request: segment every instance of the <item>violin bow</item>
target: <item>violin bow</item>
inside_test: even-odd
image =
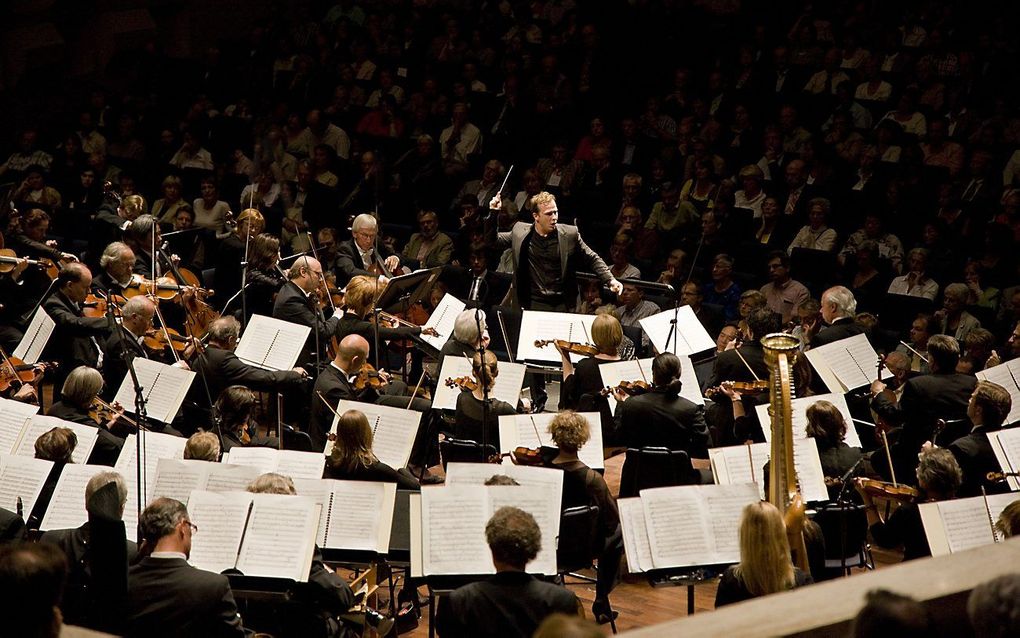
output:
[[[410,396],[406,409],[410,409],[414,399],[425,377],[425,371],[423,370],[419,379],[415,387]]]
[[[541,437],[536,423],[533,414],[529,417],[532,424],[540,447],[543,445],[541,441]]]

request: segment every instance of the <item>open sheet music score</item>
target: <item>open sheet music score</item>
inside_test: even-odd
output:
[[[59,418],[35,414],[25,423],[21,436],[12,453],[20,456],[35,457],[35,443],[38,438],[53,428],[57,427],[71,429],[77,437],[77,444],[72,453],[72,462],[78,464],[86,463],[97,441],[99,433],[98,427],[66,421]]]
[[[452,335],[456,318],[466,308],[466,304],[447,292],[433,311],[422,328],[434,328],[439,336],[433,336],[422,334],[420,338],[437,350],[441,350]]]
[[[144,448],[144,471],[145,486],[144,494],[146,504],[150,501],[159,460],[164,458],[171,459],[182,459],[187,440],[182,437],[153,432],[143,432]],[[114,469],[123,476],[128,489],[128,498],[124,515],[125,527],[129,538],[134,538],[137,525],[137,463],[136,434],[129,434],[126,438]]]
[[[681,306],[676,314],[672,309],[638,320],[641,326],[658,353],[669,352],[679,355],[690,355],[717,348],[715,340],[706,330],[689,306]],[[677,320],[677,329],[670,334],[675,313]]]
[[[310,327],[277,319],[262,315],[255,314],[247,324],[235,350],[235,355],[246,363],[270,370],[288,370],[293,368],[311,331]]]
[[[39,406],[20,402],[0,397],[0,453],[14,453],[27,421],[39,411]]]
[[[341,400],[336,409],[337,414],[341,415],[348,410],[359,410],[365,414],[373,433],[373,452],[379,460],[395,469],[403,468],[407,465],[418,429],[422,413],[412,410],[353,401]],[[330,432],[335,435],[339,416],[334,416]],[[334,444],[328,440],[323,453],[329,455]]]
[[[1012,399],[1011,410],[1003,425],[1010,425],[1020,420],[1020,359],[1014,359],[1007,362],[975,373],[977,379],[990,381],[1000,385],[1008,391]]]
[[[113,470],[109,467],[100,465],[66,464],[62,470],[46,511],[40,524],[40,530],[44,531],[60,529],[71,529],[76,528],[88,521],[88,515],[85,503],[85,489],[90,479],[98,473]]]
[[[533,449],[543,446],[556,447],[547,428],[557,413],[544,412],[536,414],[501,415],[498,420],[499,428],[499,452],[511,452],[517,447],[525,447]],[[601,414],[597,412],[584,412],[579,414],[588,420],[590,433],[590,439],[578,452],[579,459],[592,469],[601,469],[605,467],[605,462],[601,421]]]
[[[741,512],[746,505],[760,500],[757,487],[752,484],[706,485],[671,487],[642,490],[639,498],[623,499],[619,501],[626,553],[630,569],[635,572],[666,568],[735,563],[740,559],[738,535]]]
[[[484,533],[485,525],[494,512],[504,506],[516,507],[533,515],[541,531],[542,548],[537,557],[525,567],[528,573],[556,574],[556,540],[559,535],[560,502],[550,488],[531,486],[495,486],[458,485],[422,488],[419,504],[412,498],[411,504],[412,574],[418,576],[493,574],[495,570]]]
[[[563,470],[552,468],[517,465],[506,459],[502,464],[484,463],[468,463],[452,462],[447,465],[445,486],[466,485],[482,485],[494,475],[505,475],[515,480],[522,486],[530,486],[546,488],[562,496]]]
[[[35,312],[29,325],[26,330],[22,339],[14,350],[12,356],[22,360],[29,365],[38,363],[55,327],[55,323],[41,306]]]
[[[851,447],[862,447],[859,435],[852,420],[844,394],[837,392],[822,394],[796,398],[791,401],[792,431],[794,439],[806,438],[807,414],[807,409],[816,402],[824,400],[829,402],[836,406],[846,422],[847,430],[844,441]],[[754,406],[761,425],[766,442],[771,442],[771,418],[768,413],[768,404]]]
[[[645,381],[651,386],[652,382],[651,364],[654,358],[644,358],[600,364],[598,368],[605,387],[615,387],[623,381],[633,382],[638,380]],[[692,364],[689,357],[685,355],[678,355],[681,365],[681,379],[683,383],[680,393],[681,396],[698,405],[704,405],[704,399]],[[611,393],[607,397],[611,412],[615,413],[617,401]]]
[[[432,405],[433,408],[455,410],[457,398],[462,391],[458,386],[447,387],[445,381],[450,378],[466,377],[472,378],[472,367],[470,361],[464,357],[450,355],[444,357],[442,369],[437,380],[437,386]],[[498,375],[490,392],[491,397],[504,401],[515,407],[518,403],[527,367],[522,364],[499,361],[498,366]]]
[[[715,483],[721,485],[743,484],[753,482],[757,485],[761,499],[767,498],[764,491],[765,479],[764,467],[769,458],[770,451],[768,443],[756,443],[749,445],[740,445],[708,449]],[[827,501],[829,497],[817,449],[813,439],[794,439],[794,466],[801,492],[805,501]]]
[[[172,498],[186,504],[192,492],[197,490],[214,492],[245,491],[248,485],[262,473],[255,467],[239,465],[232,465],[196,460],[158,459],[155,475],[152,481],[151,499],[162,497]]]
[[[567,313],[534,311],[524,310],[522,316],[516,354],[517,361],[529,360],[560,363],[561,359],[560,353],[552,342],[541,348],[535,346],[535,340],[561,340],[586,344],[592,344],[591,331],[594,315],[587,315]],[[575,362],[583,358],[581,355],[570,354],[571,360]]]
[[[13,512],[17,512],[17,501],[19,497],[22,501],[24,518],[28,518],[48,476],[53,466],[53,462],[39,459],[4,454],[0,454],[0,507]]]
[[[183,369],[141,357],[135,357],[133,363],[144,397],[147,417],[165,423],[172,423],[196,375],[193,371]],[[129,370],[122,381],[114,401],[125,407],[128,412],[135,413],[136,397],[133,381]]]
[[[988,432],[987,436],[1002,472],[1011,473],[1020,471],[1020,428],[1007,428],[1009,429]],[[1020,491],[1020,481],[1017,477],[1011,476],[1006,478],[1008,484],[1011,491]]]
[[[396,493],[396,484],[378,482],[295,478],[294,482],[298,495],[313,499],[321,508],[315,542],[322,548],[369,551],[385,555],[389,550]]]
[[[831,393],[845,393],[856,388],[870,385],[877,378],[877,369],[878,355],[864,334],[854,336],[807,350],[805,354],[815,371],[823,381]],[[881,375],[883,379],[891,378],[892,374],[884,368]]]
[[[919,507],[921,518],[932,555],[939,556],[958,552],[1003,540],[997,537],[992,522],[996,520],[1006,506],[1020,497],[1014,493],[988,495],[986,509],[985,498],[980,496],[928,503],[920,503]]]
[[[280,473],[293,479],[300,478],[318,479],[322,477],[325,464],[325,458],[322,454],[291,450],[282,450],[260,447],[245,447],[237,446],[232,448],[225,462],[232,465],[246,465],[257,469],[260,474],[271,472]]]
[[[320,507],[313,499],[299,496],[196,491],[191,494],[188,506],[190,518],[201,530],[193,536],[190,563],[198,568],[218,572],[234,568],[247,576],[285,578],[300,582],[307,582],[313,555]]]

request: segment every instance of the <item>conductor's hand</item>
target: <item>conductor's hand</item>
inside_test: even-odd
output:
[[[489,210],[499,211],[502,207],[502,202],[501,195],[498,193],[492,197],[489,203]]]
[[[388,270],[393,271],[400,266],[400,258],[396,255],[390,255],[383,262],[387,269]]]
[[[614,278],[612,278],[607,285],[610,290],[615,294],[619,295],[623,289],[623,285],[619,281]]]

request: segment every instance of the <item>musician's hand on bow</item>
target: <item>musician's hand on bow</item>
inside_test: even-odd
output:
[[[184,370],[190,370],[190,367],[185,360],[181,360],[176,362],[171,366]]]
[[[423,327],[420,334],[433,337],[438,337],[439,335],[438,331],[432,327]]]
[[[61,252],[61,260],[73,262],[77,262],[78,260],[77,256],[71,253]],[[56,246],[56,242],[54,242],[54,247]]]
[[[483,330],[481,337],[481,348],[488,348],[491,341],[487,328]]]
[[[612,293],[619,295],[623,290],[623,285],[619,281],[614,278],[610,278],[612,279],[607,283],[607,286]]]
[[[295,372],[296,372],[303,378],[308,378],[309,376],[307,372],[304,368],[300,367],[295,367],[291,370]]]
[[[627,400],[630,396],[626,392],[622,391],[619,387],[612,388],[612,393],[615,399],[619,402],[623,402]]]
[[[396,255],[391,255],[384,260],[384,265],[388,270],[393,271],[400,266],[400,258]]]
[[[378,375],[386,384],[390,383],[391,379],[391,375],[385,370],[379,370]]]
[[[34,405],[38,405],[38,394],[35,387],[28,383],[23,383],[20,388],[16,391],[12,397],[13,400],[20,402]]]

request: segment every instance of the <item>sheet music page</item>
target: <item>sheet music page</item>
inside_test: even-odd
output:
[[[325,457],[319,453],[291,450],[275,450],[277,463],[275,471],[291,478],[306,478],[313,479],[322,477],[325,463]]]
[[[679,567],[706,563],[706,557],[713,555],[714,545],[710,540],[704,502],[694,486],[643,489],[640,497],[643,503],[645,519],[654,568]]]
[[[644,511],[641,499],[636,497],[618,499],[617,503],[619,510],[628,568],[633,573],[637,573],[647,571],[653,568],[653,564],[644,515]]]
[[[316,537],[316,542],[321,548],[326,546],[326,538],[331,511],[331,500],[333,493],[333,485],[334,481],[325,479],[305,479],[298,478],[292,479],[295,485],[297,495],[310,498],[320,506],[320,514]]]
[[[511,475],[513,463],[505,464],[450,462],[447,466],[445,476],[445,486],[451,486],[470,485],[483,486],[487,480],[496,475]]]
[[[20,402],[0,397],[0,454],[13,453],[26,422],[39,411],[39,406]]]
[[[1020,429],[1014,428],[1004,429],[987,433],[993,451],[1003,472],[1016,472],[1020,466]],[[1007,481],[1011,491],[1020,490],[1020,481],[1015,477],[1007,477]]]
[[[639,323],[658,353],[672,352],[678,355],[691,355],[716,348],[715,339],[709,335],[705,328],[697,318],[690,306],[682,306],[676,314],[677,320],[677,329],[672,338],[667,341],[674,316],[674,309],[666,310],[650,317],[640,319]]]
[[[561,499],[558,491],[547,487],[522,486],[491,486],[487,488],[489,492],[489,518],[501,507],[513,506],[533,515],[541,531],[541,548],[535,559],[527,565],[526,569],[529,573],[556,574],[556,550],[559,539],[559,531]],[[572,542],[572,539],[562,539],[566,542]]]
[[[404,468],[408,462],[415,437],[417,433],[422,413],[412,410],[359,402],[340,400],[336,413],[341,414],[350,409],[356,409],[365,413],[373,430],[373,451],[379,460],[395,469]],[[338,419],[335,415],[330,432],[335,433]],[[326,454],[331,449],[332,443],[327,441]]]
[[[452,355],[444,357],[443,366],[437,381],[437,386],[432,405],[432,408],[452,410],[456,408],[457,398],[462,391],[458,386],[449,387],[446,384],[446,380],[462,377],[472,378],[472,370],[470,361],[466,358]],[[500,361],[498,365],[498,374],[494,386],[490,392],[490,396],[508,403],[516,408],[519,399],[526,371],[526,365]]]
[[[34,364],[38,363],[55,327],[55,323],[41,305],[35,312],[29,325],[26,330],[22,339],[11,355],[15,358],[21,359],[28,364]]]
[[[443,345],[452,337],[456,317],[466,308],[466,304],[447,292],[427,320],[423,327],[430,327],[435,329],[440,335],[435,337],[422,334],[421,339],[438,350],[442,350]]]
[[[35,455],[35,443],[38,438],[53,428],[57,427],[70,429],[75,432],[77,439],[77,444],[72,453],[72,462],[78,464],[86,463],[95,445],[99,435],[98,427],[67,421],[54,417],[36,414],[30,418],[23,430],[23,434],[14,452],[15,455],[31,457]]]
[[[285,321],[262,315],[254,314],[246,326],[235,350],[236,356],[249,364],[271,370],[289,370],[293,368],[311,331],[311,327]]]
[[[767,443],[754,443],[749,446],[742,445],[708,449],[715,484],[720,485],[755,484],[760,499],[765,500],[764,485],[764,465],[769,460],[770,450]],[[751,463],[753,459],[753,472]],[[750,447],[750,459],[748,453]]]
[[[298,582],[307,582],[309,574],[320,513],[320,507],[313,499],[297,496],[269,494],[254,494],[252,509],[236,566],[244,575],[284,578],[288,578]]]
[[[825,501],[829,500],[828,490],[825,484],[825,478],[815,440],[810,438],[794,439],[793,451],[794,455],[794,466],[797,477],[797,482],[804,501]],[[838,479],[842,477],[830,477]],[[851,485],[848,489],[853,489]]]
[[[548,431],[549,424],[557,413],[545,412],[536,414],[500,415],[499,422],[500,452],[510,452],[520,446],[535,448],[542,446],[556,448]],[[579,459],[592,469],[603,469],[605,465],[604,448],[600,412],[584,412],[579,414],[588,420],[590,431],[590,439],[578,452]]]
[[[12,512],[17,512],[17,497],[22,499],[24,515],[26,519],[31,512],[53,465],[53,462],[27,457],[8,455],[0,455],[0,506]]]
[[[807,414],[807,409],[818,401],[825,400],[837,407],[846,422],[847,430],[844,441],[851,447],[862,447],[859,435],[852,420],[844,394],[840,392],[835,392],[796,398],[791,401],[792,431],[795,439],[806,438]],[[766,442],[771,442],[771,428],[767,426],[771,421],[768,412],[768,404],[755,406],[759,422],[764,425],[763,432]]]
[[[716,563],[739,562],[740,554],[738,533],[742,511],[745,506],[758,501],[759,497],[756,486],[749,484],[733,485],[701,486],[706,508],[710,539],[714,542],[714,551],[711,555],[711,560],[705,562]]]
[[[519,338],[515,354],[518,361],[528,360],[548,362],[558,364],[562,361],[559,352],[552,342],[541,348],[534,346],[535,340],[553,340],[557,339],[591,345],[591,329],[595,316],[567,313],[534,311],[524,310],[521,322]],[[577,355],[571,355],[571,360],[575,362],[584,357]]]
[[[249,466],[207,462],[208,472],[205,480],[204,491],[216,492],[246,491],[248,485],[260,475],[257,468]]]
[[[157,460],[155,476],[152,482],[152,498],[165,497],[175,499],[187,505],[192,492],[198,490],[204,490],[209,469],[212,463],[199,460],[164,459]]]
[[[945,535],[948,541],[950,554],[979,546],[994,543],[994,537],[991,525],[981,497],[975,497],[966,499],[947,501],[937,503]]]
[[[200,528],[192,537],[192,547],[189,563],[195,567],[217,573],[234,568],[237,560],[238,551],[248,518],[248,514],[253,495],[246,493],[217,493],[199,490],[191,493],[188,504],[188,511],[191,521]]]
[[[864,334],[860,334],[808,350],[805,353],[813,367],[826,384],[830,392],[841,393],[870,384],[876,378],[878,356]],[[884,369],[882,379],[888,379],[893,375]]]
[[[66,464],[62,470],[48,507],[40,524],[40,530],[44,531],[60,529],[74,529],[87,522],[88,518],[85,503],[85,488],[90,479],[100,472],[113,470],[107,466],[93,465]]]
[[[985,380],[993,382],[1005,388],[1009,393],[1012,399],[1011,409],[1004,424],[1011,424],[1020,419],[1020,389],[1017,384],[1017,375],[1020,375],[1020,360],[1012,360],[1012,361],[976,372],[975,376],[980,380]]]
[[[481,486],[459,485],[460,486],[424,487],[421,492],[421,555],[422,574],[427,575],[489,574],[495,572],[486,540],[484,530],[490,516],[487,488]],[[412,517],[412,538],[414,530]],[[416,548],[412,542],[412,551]]]
[[[160,458],[183,459],[183,453],[187,440],[181,437],[155,432],[145,432],[143,438],[144,443],[146,488],[145,493],[145,503],[150,500],[158,462]],[[134,536],[133,526],[129,525],[129,516],[134,525],[138,522],[134,520],[137,515],[137,463],[136,434],[129,434],[126,438],[114,469],[122,475],[128,488],[128,500],[125,509],[125,524],[129,538]]]
[[[140,357],[136,357],[133,363],[144,395],[146,411],[149,418],[169,424],[176,415],[197,373]],[[128,370],[114,399],[134,415],[135,394],[130,372]]]
[[[277,457],[278,451],[272,448],[235,446],[231,449],[229,457],[223,462],[234,465],[242,465],[257,468],[260,474],[275,472],[277,465]],[[317,478],[321,478],[321,474]]]
[[[397,484],[389,483],[358,481],[333,481],[333,510],[329,518],[326,538],[323,547],[338,549],[374,551],[380,553],[387,553],[389,548],[389,531],[392,521],[392,513]]]

